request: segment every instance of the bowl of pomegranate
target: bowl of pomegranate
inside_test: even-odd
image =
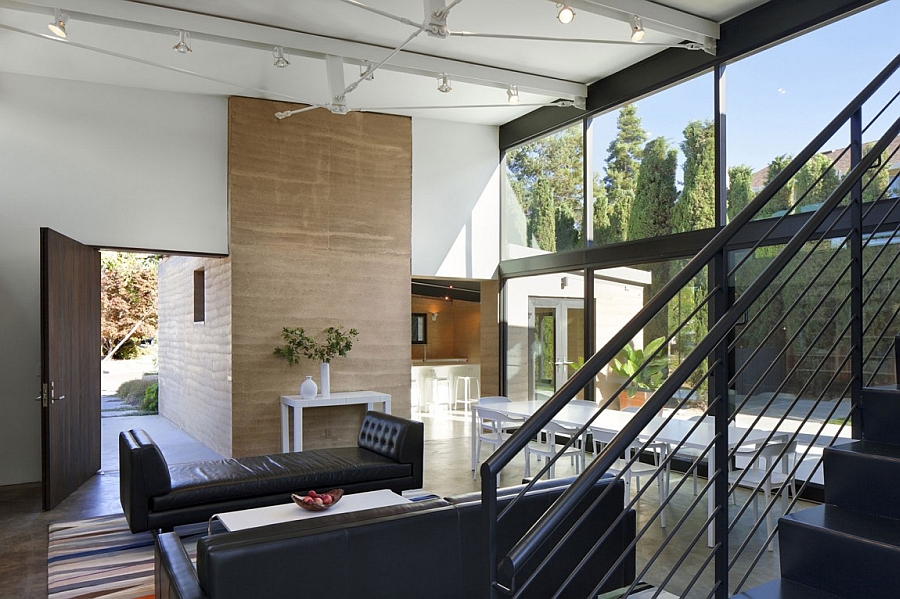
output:
[[[323,511],[328,509],[339,501],[343,495],[343,489],[334,489],[320,493],[313,490],[309,491],[307,495],[292,494],[292,499],[299,507],[312,511]]]

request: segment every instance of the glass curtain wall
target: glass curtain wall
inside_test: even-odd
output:
[[[581,123],[508,151],[505,157],[506,182],[505,197],[505,258],[517,258],[576,249],[584,246],[584,204],[583,163],[584,147]]]
[[[594,245],[638,240],[713,227],[715,223],[714,197],[715,167],[713,119],[713,75],[708,73],[591,119],[590,134],[594,150],[592,164]]]
[[[854,16],[729,64],[727,68],[728,130],[726,148],[728,181],[727,212],[730,219],[784,169],[790,161],[895,56],[900,49],[892,24],[898,17],[897,3],[885,3]],[[773,198],[756,218],[770,218],[812,211],[824,200],[851,168],[849,127],[845,127],[821,147],[784,189]],[[897,88],[888,85],[873,97],[863,110],[863,123],[871,121]],[[881,136],[885,126],[897,116],[896,107],[892,114],[884,114],[863,133],[863,140],[868,146]],[[888,170],[884,170],[866,189],[863,200],[870,201],[880,197],[889,184]],[[823,68],[832,75],[824,77]],[[890,39],[890,43],[875,42]]]

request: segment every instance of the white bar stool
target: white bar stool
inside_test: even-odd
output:
[[[452,401],[449,379],[445,376],[438,376],[433,369],[432,388],[432,392],[431,405],[433,413],[440,404],[445,404],[449,412]]]
[[[470,403],[471,404],[479,401],[480,395],[479,378],[475,376],[458,376],[456,379],[456,385],[453,402],[453,409],[455,410],[459,402],[464,403],[464,411],[468,412]],[[462,385],[463,397],[460,399],[460,382]],[[471,392],[474,385],[474,394]]]

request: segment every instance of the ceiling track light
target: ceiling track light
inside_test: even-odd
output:
[[[445,73],[441,73],[438,78],[439,84],[437,90],[443,93],[449,93],[452,89],[450,83],[449,76]]]
[[[520,100],[519,93],[516,85],[509,85],[507,90],[508,102],[510,104],[518,104]]]
[[[67,37],[66,25],[69,19],[68,15],[60,10],[57,7],[54,11],[54,20],[49,23],[48,26],[49,30],[57,36],[64,39]]]
[[[274,66],[278,68],[284,68],[290,65],[290,62],[285,58],[284,54],[284,50],[282,46],[276,46],[273,50],[273,56],[275,57]]]
[[[190,33],[186,31],[182,30],[175,30],[175,33],[179,36],[179,41],[173,47],[173,49],[180,53],[184,54],[192,52],[192,50],[188,42],[190,38]]]
[[[557,4],[558,10],[557,18],[560,23],[564,24],[568,24],[572,22],[575,16],[575,12],[571,7],[564,3],[560,4]]]
[[[634,14],[631,21],[631,41],[637,43],[642,42],[645,36],[645,31],[642,25],[642,21],[640,17]]]

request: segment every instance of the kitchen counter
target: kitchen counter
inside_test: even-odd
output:
[[[413,360],[411,368],[412,388],[412,403],[421,412],[435,410],[436,406],[447,405],[452,408],[453,402],[459,389],[459,399],[463,397],[464,387],[463,383],[457,384],[459,377],[471,377],[480,381],[480,365],[475,363],[469,363],[465,357],[456,359],[430,359],[426,362],[419,360]],[[472,393],[476,389],[472,386]]]

